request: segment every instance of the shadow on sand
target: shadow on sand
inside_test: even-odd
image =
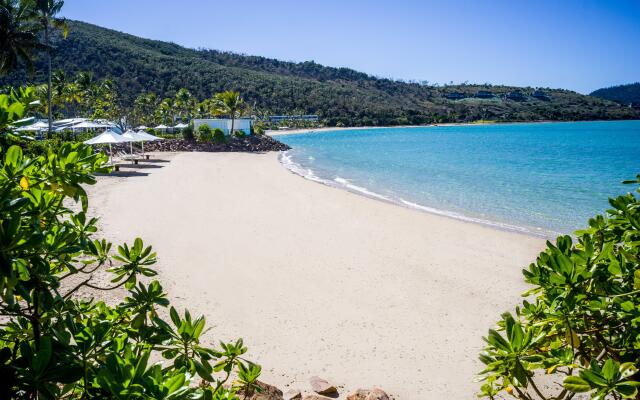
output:
[[[101,174],[103,173],[96,174],[96,176],[113,177],[140,177],[147,176],[150,174],[146,172],[145,172],[122,170],[118,171],[112,171],[111,173],[105,174]]]

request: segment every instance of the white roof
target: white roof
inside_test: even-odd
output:
[[[90,121],[84,121],[79,123],[72,126],[72,128],[98,128],[109,127],[110,125],[103,123],[96,122]]]
[[[16,129],[18,131],[36,131],[48,128],[48,123],[43,121],[40,121],[33,124],[26,126],[21,127]]]
[[[169,127],[163,124],[156,126],[155,129],[168,129]]]
[[[94,145],[95,144],[121,143],[127,142],[131,141],[131,140],[111,130],[108,130],[95,137],[84,142],[86,144]]]
[[[182,123],[177,123],[179,124],[175,125],[175,128],[185,128],[189,125],[188,124]]]

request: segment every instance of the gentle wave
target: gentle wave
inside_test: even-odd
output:
[[[364,187],[352,184],[349,179],[338,176],[332,179],[320,178],[311,168],[306,168],[294,161],[288,151],[281,153],[279,159],[281,164],[287,169],[293,173],[306,179],[332,187],[344,189],[351,192],[405,207],[424,212],[467,222],[474,223],[495,228],[502,230],[515,232],[542,237],[554,237],[560,234],[558,232],[550,231],[546,231],[540,228],[531,228],[500,222],[474,217],[450,211],[443,210],[411,202],[399,197],[392,197],[383,195]]]

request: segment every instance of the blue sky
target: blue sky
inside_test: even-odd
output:
[[[640,81],[640,1],[634,0],[530,0],[441,0],[380,0],[265,1],[252,0],[234,1],[188,0],[173,1],[157,0],[66,0],[63,15],[68,18],[81,20],[143,37],[169,41],[193,48],[201,47],[296,61],[313,60],[323,65],[348,67],[382,77],[443,83],[464,82],[559,87],[586,93],[601,87]]]

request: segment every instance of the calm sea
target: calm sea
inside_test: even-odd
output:
[[[556,233],[569,233],[586,226],[588,218],[608,208],[608,197],[632,191],[635,187],[621,184],[622,180],[634,178],[640,171],[640,121],[553,123],[366,129],[288,135],[278,138],[293,148],[282,156],[281,160],[286,167],[308,178],[399,204],[464,219],[547,236]]]

